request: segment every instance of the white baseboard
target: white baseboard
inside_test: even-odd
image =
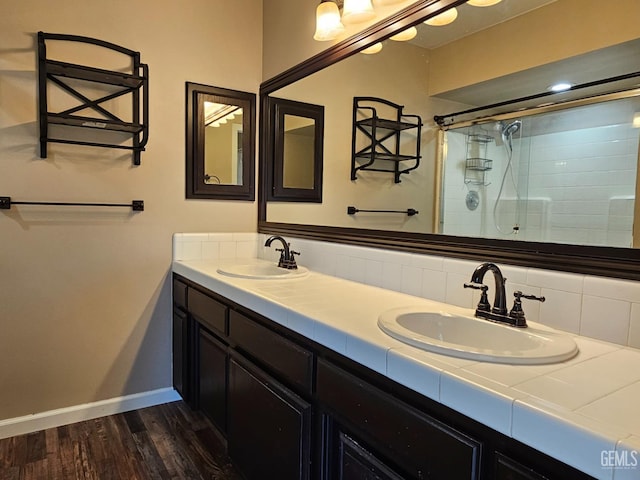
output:
[[[60,426],[87,420],[120,413],[179,400],[181,396],[172,388],[164,388],[156,390],[140,393],[84,404],[13,418],[0,421],[0,439]]]

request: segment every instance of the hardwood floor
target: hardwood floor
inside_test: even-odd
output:
[[[187,405],[180,401],[121,414],[105,417],[0,440],[0,480],[33,480],[84,479],[101,480],[186,479],[190,480],[205,479],[236,480],[241,478],[234,469],[225,453],[224,447],[209,421],[201,413],[191,411]]]

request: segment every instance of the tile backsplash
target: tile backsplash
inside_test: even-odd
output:
[[[640,282],[506,265],[500,267],[507,280],[507,297],[512,298],[515,290],[547,298],[544,303],[524,300],[523,305],[528,319],[568,332],[640,349]],[[464,289],[462,285],[470,280],[471,274],[479,262],[302,239],[288,238],[293,249],[301,252],[298,262],[314,271],[378,287],[468,308],[474,308],[478,300],[478,292]],[[253,233],[176,233],[173,239],[173,260],[213,260],[256,257],[276,261],[279,254],[275,249],[263,247],[266,235]],[[489,300],[493,300],[493,280],[488,276],[486,282],[489,286]]]

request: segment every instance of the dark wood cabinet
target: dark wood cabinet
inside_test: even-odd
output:
[[[198,395],[198,406],[213,422],[221,432],[226,432],[227,400],[227,367],[228,357],[226,345],[221,342],[203,328],[198,327],[198,357],[197,361],[198,369],[197,385]]]
[[[173,385],[175,389],[185,401],[189,402],[190,396],[188,377],[189,372],[188,351],[188,318],[186,313],[174,307],[173,314],[173,329],[172,348],[173,370]]]
[[[536,472],[532,469],[523,465],[508,457],[500,453],[495,453],[495,480],[548,480],[548,478]]]
[[[230,361],[228,397],[229,401],[227,438],[229,454],[235,465],[248,480],[277,479],[309,479],[311,472],[309,460],[311,449],[311,405],[240,356],[233,355]]]
[[[240,351],[252,358],[261,365],[263,369],[277,377],[284,383],[303,395],[310,395],[312,390],[313,358],[313,353],[290,340],[236,311],[231,311],[229,317],[229,337],[237,346]]]
[[[173,298],[173,311],[172,328],[173,332],[172,343],[172,352],[173,370],[172,375],[173,385],[175,389],[188,404],[192,401],[191,383],[189,376],[192,370],[191,359],[191,346],[190,333],[191,325],[188,313],[187,292],[188,288],[186,283],[182,282],[174,277],[172,284]]]
[[[344,432],[341,431],[337,439],[338,443],[336,450],[336,462],[330,478],[340,480],[403,480],[401,476],[396,473],[388,466],[353,439]]]
[[[442,479],[519,480],[587,479],[591,477],[419,394],[347,358],[176,274],[174,278],[173,353],[173,386],[193,408],[199,408],[211,419],[225,439],[231,459],[247,480],[261,479],[298,480],[405,480]]]
[[[398,399],[324,360],[318,360],[316,386],[318,399],[340,422],[359,434],[359,438],[376,447],[380,454],[392,459],[399,469],[410,478],[449,478],[473,480],[479,478],[481,442],[406,404]],[[337,450],[330,442],[327,451]],[[339,437],[332,442],[342,441]]]

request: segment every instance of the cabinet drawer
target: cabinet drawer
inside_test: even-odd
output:
[[[375,445],[413,478],[442,478],[473,479],[478,478],[481,447],[479,442],[400,401],[396,398],[374,387],[354,376],[319,358],[317,368],[316,391],[320,401],[342,418],[341,422],[359,432],[371,445]]]
[[[223,304],[201,292],[190,287],[188,292],[189,308],[189,312],[198,322],[219,335],[226,335],[227,330],[226,327],[227,307]]]
[[[232,310],[229,315],[229,336],[238,346],[242,350],[261,363],[261,366],[291,385],[299,388],[304,393],[311,395],[313,362],[313,354],[300,346],[237,312]]]
[[[173,281],[173,299],[174,305],[179,307],[184,310],[188,309],[187,308],[187,285],[184,283],[174,278]]]

